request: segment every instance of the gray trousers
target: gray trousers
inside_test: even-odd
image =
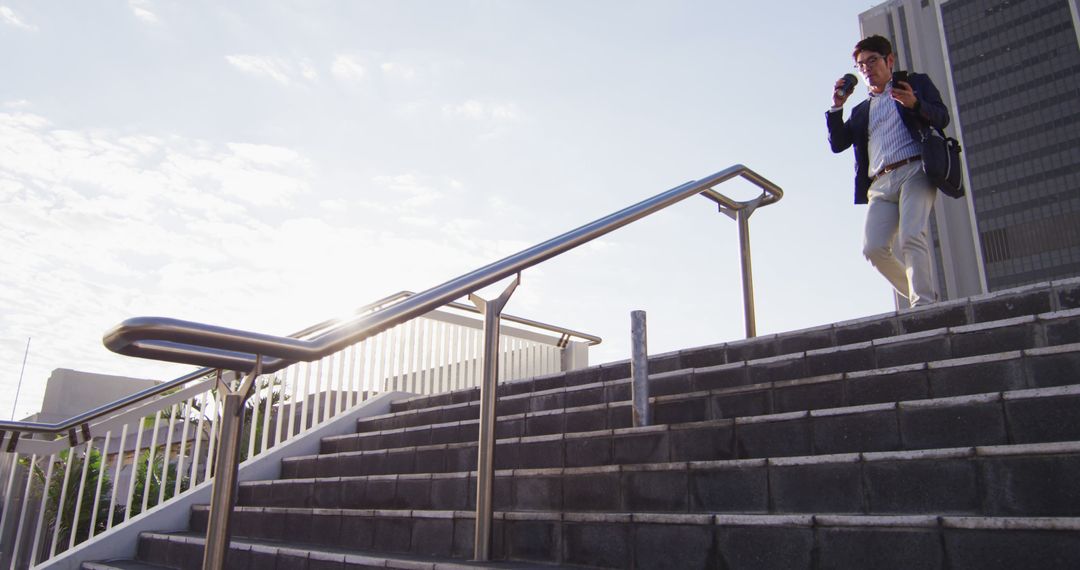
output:
[[[885,174],[873,182],[868,192],[868,208],[865,225],[863,253],[870,262],[889,282],[898,293],[907,299],[912,307],[937,302],[938,296],[932,276],[932,257],[929,245],[929,219],[937,192],[922,170],[922,162],[916,161]]]

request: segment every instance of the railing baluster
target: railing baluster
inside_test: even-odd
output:
[[[408,337],[408,322],[395,327],[397,338],[396,337],[397,353],[397,365],[394,378],[394,385],[392,388],[388,387],[388,390],[405,390],[405,379],[406,369],[405,362]]]
[[[453,359],[451,347],[453,329],[456,328],[448,323],[443,323],[442,328],[443,341],[442,350],[442,360],[441,367],[443,371],[441,381],[439,392],[447,392],[452,390],[452,375]]]
[[[348,374],[350,393],[350,406],[355,405],[359,394],[363,389],[362,385],[358,380],[356,370],[356,346],[352,344],[349,348]]]
[[[36,565],[40,561],[39,554],[46,516],[47,505],[49,498],[49,490],[55,465],[57,461],[55,454],[49,456],[47,466],[45,478],[43,482],[38,518],[32,546],[30,552],[30,566]]]
[[[271,442],[270,447],[276,447],[282,440],[281,435],[288,424],[286,413],[288,402],[288,374],[292,367],[287,367],[280,371],[280,381],[278,387],[278,397],[275,405],[276,409],[276,423],[274,424],[273,435]]]
[[[125,448],[128,429],[128,424],[124,423],[121,427],[121,435],[117,455],[116,463],[114,467],[113,487],[111,495],[107,520],[106,525],[106,530],[112,528],[114,523],[114,514],[116,507],[116,500],[120,493],[118,487],[126,453]]]
[[[348,383],[351,379],[346,376],[345,371],[346,352],[342,351],[337,354],[336,360],[338,365],[339,391],[337,402],[337,411],[335,415],[339,415],[349,408],[348,400],[350,391]]]
[[[417,392],[423,394],[429,394],[428,381],[429,375],[428,370],[429,352],[430,354],[429,342],[425,342],[428,337],[429,320],[425,319],[421,319],[418,324],[418,334],[417,339],[419,360],[418,364],[419,376],[419,383]]]
[[[180,408],[183,412],[183,424],[180,443],[180,447],[177,460],[176,476],[173,494],[174,497],[178,496],[184,491],[183,484],[187,450],[187,443],[191,417],[190,411],[192,408],[191,404],[194,398],[188,398],[181,404]]]
[[[499,364],[498,369],[499,373],[496,382],[501,383],[507,381],[507,351],[501,350],[502,344],[502,336],[500,335],[496,342],[496,352],[495,352],[499,359]]]
[[[379,347],[378,372],[373,379],[373,385],[383,385],[388,375],[388,361],[390,345],[390,332],[388,329],[376,337],[379,339]]]
[[[437,321],[432,321],[432,338],[433,336],[432,351],[433,358],[432,367],[432,380],[431,393],[434,394],[443,392],[443,384],[445,376],[445,371],[444,366],[445,362],[444,343],[445,328],[444,323]]]
[[[324,374],[324,364],[325,358],[319,358],[316,362],[315,384],[316,384],[312,402],[313,403],[312,426],[319,424],[327,411],[328,402],[323,393],[322,386]]]
[[[210,391],[206,400],[209,413],[206,416],[210,424],[210,429],[207,440],[207,453],[202,481],[208,481],[214,471],[215,465],[215,453],[218,443],[218,427],[220,422],[220,418],[222,399],[223,395],[219,393],[221,391]]]
[[[74,459],[76,448],[69,448],[68,455],[64,468],[64,473],[60,487],[60,497],[55,512],[53,533],[49,551],[51,557],[55,555],[58,547],[59,539],[59,532],[62,525],[63,518],[66,501],[68,485],[70,479],[71,469]]]
[[[138,467],[138,462],[144,430],[142,428],[142,418],[137,418],[134,423],[134,428],[136,431],[136,441],[132,453],[131,472],[129,478],[128,485],[127,498],[125,504],[125,521],[130,520],[132,516],[134,497],[134,491]]]
[[[160,412],[155,412],[150,446],[148,450],[146,465],[146,476],[144,481],[140,514],[144,513],[148,510],[151,486],[154,470],[154,461],[156,452],[159,428],[160,424]]]
[[[301,412],[300,411],[301,428],[300,432],[307,431],[309,424],[308,415],[312,416],[315,414],[309,414],[309,409],[315,404],[311,400],[311,387],[312,363],[305,361],[304,366],[305,371],[304,378],[303,396],[300,402]]]
[[[70,549],[74,547],[79,527],[81,507],[92,453],[92,439],[85,442],[82,471],[77,489],[76,500],[71,522],[69,526],[70,530],[69,542],[67,548]],[[71,460],[71,456],[75,451],[74,447],[69,453],[69,463]]]
[[[460,358],[460,338],[461,326],[452,326],[450,332],[450,339],[448,344],[450,351],[448,359],[450,363],[449,366],[449,390],[453,391],[460,388],[459,370]]]
[[[513,354],[514,358],[514,380],[520,380],[525,378],[525,343],[522,339],[514,338],[514,350]]]
[[[467,328],[462,331],[462,388],[466,387],[470,388],[478,386],[474,381],[473,377],[474,361],[473,363],[474,354],[473,356],[474,329]]]
[[[370,388],[372,382],[370,377],[367,372],[368,364],[369,359],[367,355],[367,348],[366,341],[357,344],[357,371],[360,384],[365,387]]]
[[[19,520],[14,541],[11,562],[11,569],[19,568],[19,557],[23,540],[23,531],[26,526],[26,517],[30,509],[34,478],[34,471],[38,458],[37,454],[32,454],[27,467],[27,479],[23,494],[22,507],[21,505]],[[34,547],[30,550],[29,557],[33,558],[36,547]],[[44,502],[47,491],[43,493],[42,504]],[[34,541],[36,545],[37,538],[35,533]],[[16,461],[18,456],[16,453]]]
[[[250,407],[250,422],[246,423],[249,427],[248,432],[248,441],[246,458],[254,457],[255,451],[258,413],[262,392],[259,388],[258,384],[260,379],[256,378],[254,382],[253,395],[247,400],[252,404]],[[244,417],[247,413],[248,406],[243,406],[241,412],[240,422],[241,430],[241,438],[243,435]]]
[[[290,410],[288,416],[288,431],[283,441],[290,440],[295,432],[297,414],[296,408],[298,404],[297,399],[298,388],[300,383],[300,370],[301,364],[295,364],[287,369],[292,371],[292,380]],[[302,412],[302,404],[301,409]]]
[[[17,474],[19,470],[19,453],[13,453],[9,455],[10,461],[10,466],[6,483],[4,487],[3,501],[0,504],[0,538],[3,538],[7,523],[12,510],[16,504],[23,505],[26,499],[25,496],[22,501],[17,501],[13,495]],[[0,562],[4,559],[0,550]]]
[[[96,527],[102,492],[103,483],[106,478],[107,472],[107,465],[109,453],[109,445],[111,441],[111,430],[106,433],[99,453],[100,457],[99,468],[98,466],[96,488],[94,494],[94,501],[92,505],[90,525],[88,536],[88,540],[92,539],[97,534]]]
[[[263,378],[265,379],[263,391],[265,392],[263,398],[264,403],[263,410],[263,424],[261,434],[259,453],[265,453],[269,448],[269,433],[271,429],[271,417],[273,414],[274,390],[276,382],[276,375],[268,375]]]
[[[400,389],[407,392],[416,393],[415,384],[415,377],[417,369],[416,360],[415,356],[416,352],[415,348],[416,332],[418,321],[413,320],[405,323],[406,330],[403,333],[403,362],[402,375]]]
[[[208,391],[201,394],[201,403],[198,409],[199,415],[198,420],[196,425],[195,440],[192,453],[192,464],[190,478],[190,488],[198,485],[200,481],[199,475],[199,465],[202,457],[201,450],[203,436],[205,432],[205,424],[209,407],[208,403],[212,393]],[[210,446],[208,441],[207,446]]]
[[[168,424],[168,429],[165,446],[162,455],[162,472],[157,505],[161,505],[165,500],[165,492],[168,485],[168,474],[175,422],[178,411],[177,404],[172,404],[170,411],[170,416]]]

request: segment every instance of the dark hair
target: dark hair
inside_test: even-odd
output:
[[[859,53],[863,51],[870,51],[880,54],[883,58],[892,54],[892,43],[886,38],[879,35],[873,35],[863,39],[856,44],[852,54],[853,58],[857,58]]]

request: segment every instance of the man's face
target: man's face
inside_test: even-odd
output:
[[[875,92],[881,92],[891,79],[891,72],[894,61],[893,55],[885,56],[872,51],[860,51],[855,58],[856,66],[865,81],[871,88]]]

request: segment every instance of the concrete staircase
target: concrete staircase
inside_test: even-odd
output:
[[[280,480],[242,483],[234,516],[229,568],[325,570],[368,568],[523,568],[546,567],[774,569],[907,569],[1080,568],[1080,280],[1069,280],[788,333],[653,356],[650,361],[655,426],[631,428],[629,364],[622,362],[500,386],[493,554],[501,563],[471,563],[479,391],[473,390],[396,401],[392,413],[359,421],[354,434],[323,439],[320,454],[285,459]],[[199,568],[208,509],[199,506],[192,511],[189,532],[142,534],[138,562],[86,563],[83,568]]]

